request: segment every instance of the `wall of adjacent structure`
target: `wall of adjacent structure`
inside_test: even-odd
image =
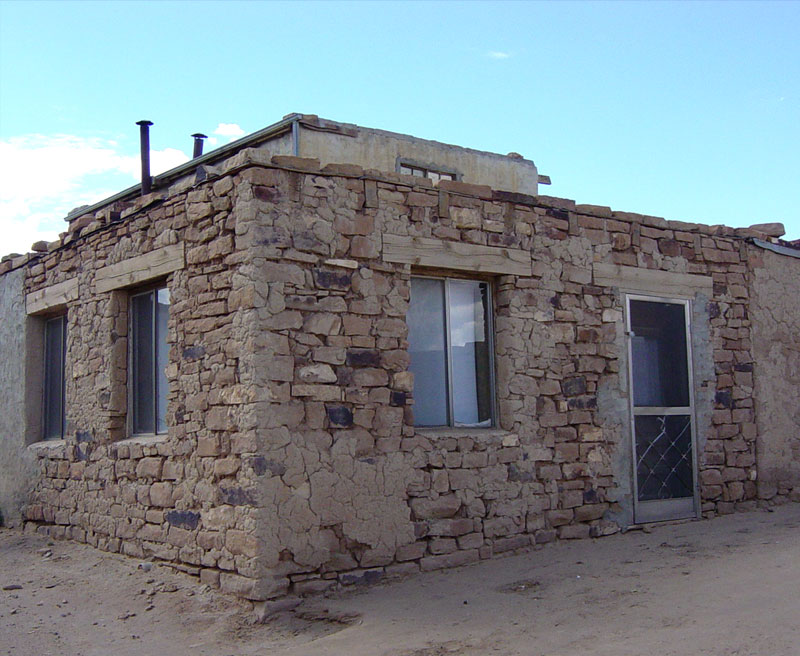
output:
[[[24,309],[24,287],[25,271],[20,269],[0,276],[0,372],[0,524],[7,526],[18,526],[22,519],[22,508],[28,499],[28,494],[35,479],[35,459],[26,449],[26,406],[25,401],[26,385],[26,323]]]
[[[342,128],[340,132],[320,131],[313,128],[320,123],[314,116],[300,121],[299,154],[304,157],[319,159],[322,164],[341,162],[357,163],[367,169],[376,169],[380,171],[397,171],[398,158],[409,164],[441,171],[456,173],[460,181],[488,185],[497,189],[534,195],[538,193],[538,173],[534,162],[521,157],[512,157],[450,145],[405,135],[346,124],[331,124]],[[279,152],[269,143],[268,148],[275,152]],[[323,126],[331,122],[321,121]]]
[[[410,572],[454,566],[552,540],[607,535],[632,522],[631,466],[622,290],[607,273],[615,266],[637,286],[634,271],[662,272],[653,285],[693,299],[702,509],[708,515],[756,504],[756,435],[746,255],[742,238],[729,229],[704,227],[448,181],[435,190],[428,181],[389,174],[369,174],[353,164],[320,168],[316,161],[244,150],[218,167],[215,177],[140,199],[116,217],[105,212],[75,221],[66,242],[27,263],[27,293],[78,276],[78,299],[70,301],[68,436],[63,443],[27,447],[38,458],[39,474],[26,514],[32,528],[85,541],[102,548],[174,561],[224,589],[256,599]],[[406,322],[412,271],[432,272],[387,256],[387,235],[493,248],[501,260],[511,252],[528,254],[529,274],[493,274],[498,423],[495,429],[416,430]],[[168,436],[125,439],[127,290],[96,291],[99,268],[179,243],[185,247],[184,264],[166,277],[171,292]]]
[[[754,246],[750,248],[752,284],[751,316],[753,324],[755,397],[757,414],[758,436],[757,440],[759,497],[777,502],[800,499],[800,303],[797,298],[800,291],[800,259],[778,254]]]

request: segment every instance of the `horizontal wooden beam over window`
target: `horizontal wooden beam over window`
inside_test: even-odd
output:
[[[383,236],[383,256],[385,261],[393,263],[405,263],[417,266],[483,273],[527,276],[531,276],[531,257],[529,252],[523,250],[498,247],[492,247],[420,237],[402,236],[387,234]]]
[[[594,284],[599,286],[616,287],[624,291],[631,291],[651,293],[656,293],[662,296],[685,296],[692,297],[698,292],[711,293],[713,288],[713,278],[708,276],[646,269],[635,267],[603,263],[595,263],[593,267]]]
[[[169,246],[98,269],[95,275],[96,292],[100,293],[144,283],[159,278],[184,267],[185,263],[184,244],[178,244]]]
[[[26,310],[27,314],[35,314],[62,307],[66,305],[68,301],[72,301],[78,299],[78,278],[72,278],[72,279],[32,292],[26,295]]]

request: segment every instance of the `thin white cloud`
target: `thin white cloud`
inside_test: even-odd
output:
[[[502,60],[510,58],[511,54],[507,52],[499,51],[487,51],[487,57],[498,60]]]
[[[140,160],[138,154],[126,155],[116,141],[62,134],[54,135],[30,134],[0,140],[0,227],[3,237],[0,254],[8,252],[27,252],[33,242],[41,240],[53,241],[67,227],[63,219],[73,208],[97,202],[137,182],[140,175]],[[188,155],[176,149],[169,149],[151,151],[151,169],[154,176],[189,160]]]
[[[245,131],[236,123],[219,123],[217,127],[213,132],[213,134],[223,137],[228,137],[232,139],[240,137],[245,135]]]

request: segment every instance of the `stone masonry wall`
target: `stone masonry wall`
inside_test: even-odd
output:
[[[78,276],[79,299],[68,303],[67,408],[67,440],[35,444],[31,448],[39,457],[40,475],[25,513],[31,525],[45,528],[50,535],[70,537],[102,548],[138,557],[153,557],[176,562],[196,574],[203,566],[209,580],[237,593],[250,594],[259,574],[252,537],[254,530],[253,499],[243,492],[240,480],[253,475],[260,462],[246,433],[249,387],[241,372],[244,327],[233,283],[242,256],[234,251],[234,219],[231,214],[230,186],[215,187],[211,182],[173,193],[155,194],[74,221],[66,238],[30,263],[26,283],[28,292]],[[128,290],[97,293],[94,280],[96,269],[179,242],[185,245],[185,267],[165,277],[170,293],[167,435],[126,439]]]
[[[755,505],[755,422],[746,252],[742,233],[617,212],[560,199],[524,196],[457,182],[442,182],[436,190],[425,180],[342,165],[319,166],[311,160],[244,150],[201,178],[136,201],[74,222],[67,238],[28,263],[27,292],[78,275],[79,299],[69,303],[68,370],[68,437],[63,443],[32,445],[41,469],[26,516],[33,527],[139,557],[151,556],[175,562],[224,589],[254,599],[321,590],[335,584],[374,580],[384,575],[450,567],[552,540],[607,535],[631,520],[625,509],[630,474],[619,467],[631,445],[619,400],[627,393],[620,289],[595,284],[592,265],[603,263],[714,276],[713,298],[696,300],[708,345],[703,414],[700,461],[702,508],[706,515]],[[490,276],[494,291],[497,428],[416,430],[406,324],[412,266],[385,262],[382,239],[385,233],[525,250],[534,257],[530,276]],[[178,242],[186,246],[186,266],[166,278],[171,294],[168,436],[125,439],[127,291],[96,293],[92,282],[96,268]]]
[[[707,515],[755,505],[755,435],[744,245],[731,229],[711,229],[549,199],[498,193],[484,187],[452,183],[435,190],[416,179],[363,173],[356,167],[336,169],[340,175],[320,174],[313,160],[292,160],[295,171],[278,171],[273,165],[252,168],[235,181],[239,222],[236,248],[249,249],[254,310],[259,316],[257,367],[267,393],[259,412],[259,448],[271,473],[259,484],[259,543],[272,592],[321,590],[335,583],[374,579],[383,575],[453,566],[554,539],[604,535],[618,530],[622,497],[616,458],[630,444],[623,420],[613,424],[598,399],[601,385],[625,391],[620,290],[593,285],[592,263],[599,262],[713,276],[713,299],[698,299],[697,316],[707,322],[699,334],[708,340],[706,374],[697,401],[705,403],[700,444],[702,509]],[[417,430],[413,425],[413,381],[408,372],[406,315],[412,267],[383,261],[382,238],[386,233],[530,250],[534,257],[531,277],[494,276],[498,419],[496,429]]]

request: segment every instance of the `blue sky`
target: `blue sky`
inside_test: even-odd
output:
[[[211,134],[217,145],[270,124],[295,111],[501,153],[521,152],[554,180],[542,193],[679,220],[739,226],[768,221],[783,221],[792,240],[800,236],[800,2],[429,3],[423,2],[11,2],[0,0],[0,223],[5,239],[0,251],[25,251],[35,239],[53,239],[65,226],[61,218],[73,207],[100,199],[138,182],[138,119],[154,120],[151,139],[155,169],[170,168],[189,158],[192,132]]]

